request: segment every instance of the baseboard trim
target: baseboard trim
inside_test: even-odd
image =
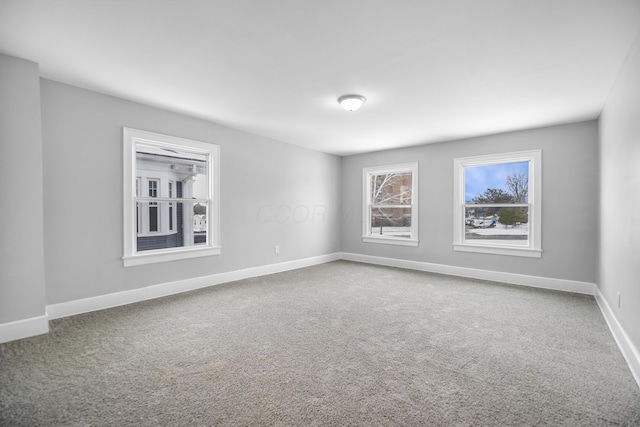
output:
[[[47,315],[49,320],[100,310],[166,296],[239,280],[287,271],[325,263],[340,259],[339,253],[325,255],[256,267],[194,278],[153,285],[129,291],[119,292],[46,306]]]
[[[0,343],[3,343],[29,337],[49,333],[49,328],[48,319],[46,315],[0,324]]]
[[[155,298],[207,287],[240,280],[288,271],[301,268],[322,264],[340,259],[340,253],[325,255],[280,263],[227,272],[213,275],[200,277],[161,284],[147,287],[147,299]]]
[[[142,301],[147,299],[147,288],[140,288],[138,289],[108,294],[71,301],[62,303],[47,305],[46,309],[49,320],[100,310],[110,308]]]
[[[595,297],[596,301],[618,346],[622,353],[639,387],[640,387],[640,354],[633,344],[628,336],[618,321],[613,311],[602,294],[601,294],[598,288]]]
[[[287,271],[325,263],[342,259],[352,261],[410,269],[471,278],[592,295],[596,294],[597,288],[595,284],[582,282],[484,270],[430,263],[349,253],[342,252],[278,263],[194,278],[153,285],[133,290],[114,293],[56,304],[46,305],[46,316],[22,321],[0,324],[0,343],[48,332],[48,325],[46,321],[138,302],[239,280]]]
[[[341,253],[341,259],[358,262],[388,266],[469,278],[479,279],[526,286],[584,294],[591,295],[595,295],[597,288],[595,283],[568,280],[493,271],[414,261],[357,254],[351,253]]]
[[[278,273],[334,261],[341,259],[351,261],[402,268],[470,278],[570,292],[593,295],[636,381],[640,387],[640,354],[631,341],[603,296],[594,283],[566,280],[501,272],[374,256],[342,252],[279,263],[154,285],[129,291],[120,292],[61,303],[46,306],[46,315],[0,324],[0,343],[31,337],[49,332],[49,320],[110,308],[249,278]]]

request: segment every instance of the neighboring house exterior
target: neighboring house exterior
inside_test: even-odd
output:
[[[412,196],[411,192],[412,184],[412,173],[390,173],[382,175],[377,175],[372,178],[372,197],[375,201],[390,207],[377,209],[372,213],[371,224],[372,227],[383,227],[387,226],[404,227],[410,226],[411,222],[411,210],[395,208],[391,206],[397,206],[410,205],[412,202]]]
[[[206,242],[206,215],[194,215],[194,203],[184,200],[193,198],[193,185],[196,180],[206,178],[206,161],[196,158],[190,158],[180,153],[161,153],[155,148],[140,148],[136,154],[136,196],[142,200],[136,204],[137,224],[137,250],[141,251],[188,246]],[[206,209],[206,206],[197,205],[199,210]],[[153,202],[148,199],[159,198],[158,202]]]

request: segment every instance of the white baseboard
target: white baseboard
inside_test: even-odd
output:
[[[331,254],[257,267],[165,283],[132,290],[50,305],[46,307],[47,315],[50,320],[128,304],[179,293],[239,280],[287,271],[325,263],[340,259],[340,253]]]
[[[616,342],[628,364],[631,371],[639,387],[640,385],[640,354],[633,344],[624,330],[618,321],[613,311],[602,294],[598,289],[595,295],[596,300],[612,334],[615,338]]]
[[[48,333],[49,329],[48,319],[46,315],[0,324],[0,343],[3,343],[15,340],[26,338],[37,335]]]
[[[46,306],[46,310],[49,320],[105,309],[128,304],[142,301],[147,299],[147,288],[140,288],[134,290],[119,292],[60,303]]]
[[[409,269],[456,276],[534,287],[555,290],[591,295],[595,295],[598,286],[593,283],[518,274],[485,270],[406,260],[365,255],[349,253],[341,253],[341,259],[353,261]]]
[[[640,387],[640,355],[621,326],[604,298],[593,283],[524,275],[398,259],[348,253],[335,253],[326,255],[297,260],[165,283],[132,290],[104,295],[46,306],[46,315],[18,321],[0,324],[0,343],[11,341],[37,335],[48,333],[49,329],[48,320],[114,307],[239,280],[287,271],[321,264],[342,259],[346,260],[478,279],[556,290],[586,294],[594,296],[612,333],[636,380]]]
[[[580,282],[482,270],[405,260],[370,256],[350,253],[336,253],[263,266],[153,285],[129,291],[120,292],[50,305],[45,308],[49,320],[118,306],[188,291],[229,282],[321,264],[339,259],[425,271],[501,282],[595,295],[595,284]]]

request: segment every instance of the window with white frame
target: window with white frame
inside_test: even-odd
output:
[[[171,232],[175,231],[175,215],[174,202],[169,202],[168,210],[169,230]],[[168,194],[169,198],[174,198],[175,195],[174,190],[175,186],[175,182],[173,180],[169,180],[168,187],[169,185],[168,191],[169,189]]]
[[[473,252],[541,258],[541,150],[460,158],[454,159],[454,250]]]
[[[363,168],[363,177],[364,209],[363,216],[364,222],[363,241],[370,243],[380,243],[413,246],[418,246],[418,202],[417,197],[418,163],[408,163],[395,165]]]
[[[220,254],[219,239],[219,145],[127,128],[123,128],[124,146],[124,265],[129,266]],[[200,226],[194,227],[196,220]]]
[[[145,204],[148,206],[148,224],[147,231],[150,233],[159,232],[159,207],[157,202],[149,202]],[[148,187],[148,198],[158,198],[158,189],[159,179],[147,179]]]

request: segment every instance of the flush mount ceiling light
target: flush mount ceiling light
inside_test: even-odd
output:
[[[338,98],[338,101],[345,110],[350,111],[354,111],[360,108],[366,100],[365,96],[357,95],[345,95]]]

